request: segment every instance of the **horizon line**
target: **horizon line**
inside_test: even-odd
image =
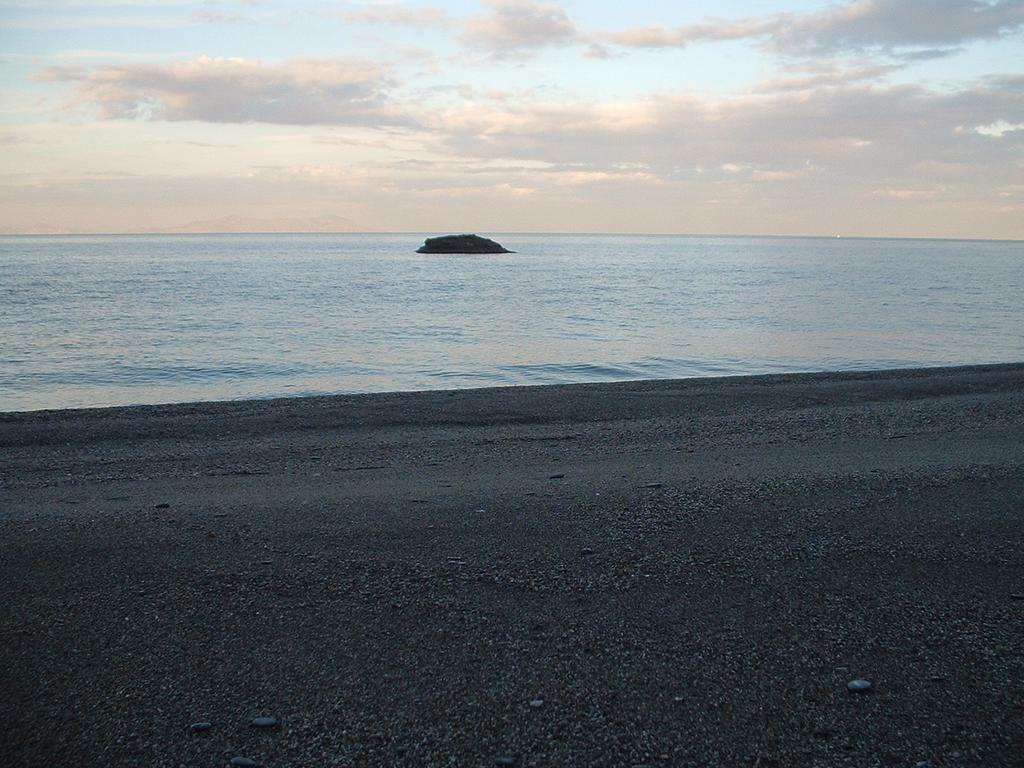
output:
[[[728,238],[796,239],[905,240],[1024,243],[1024,238],[988,237],[983,236],[955,237],[928,235],[870,235],[763,233],[731,233],[629,232],[510,230],[478,230],[474,232],[464,230],[456,234],[476,234],[483,232],[495,235],[639,237]],[[175,237],[216,236],[346,235],[432,235],[454,234],[452,230],[282,230],[225,231],[175,232],[153,230],[144,231],[47,232],[0,232],[0,237],[130,237],[171,236]]]

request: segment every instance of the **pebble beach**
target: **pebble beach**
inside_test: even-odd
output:
[[[909,766],[1018,766],[1024,743],[1024,364],[856,373],[807,374],[361,395],[0,414],[1,754],[4,766]]]

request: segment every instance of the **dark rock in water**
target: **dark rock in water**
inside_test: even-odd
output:
[[[277,722],[276,718],[268,716],[261,717],[257,717],[252,720],[252,726],[260,728],[270,728],[276,726]]]
[[[212,723],[203,721],[205,722],[197,722],[190,725],[190,730],[194,732],[202,732],[210,730],[212,727]]]
[[[860,693],[865,693],[869,691],[873,688],[873,684],[869,681],[864,679],[856,679],[851,681],[847,685],[847,687],[850,691]]]
[[[418,253],[433,254],[497,254],[512,253],[496,242],[473,234],[462,234],[460,235],[449,235],[426,239],[425,243],[417,251]]]

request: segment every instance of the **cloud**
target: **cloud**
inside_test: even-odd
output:
[[[609,33],[602,36],[605,41],[624,47],[633,48],[663,48],[684,47],[695,42],[734,40],[771,34],[776,27],[776,22],[769,20],[760,21],[751,20],[734,22],[721,21],[672,29],[660,24],[655,24]]]
[[[447,26],[450,22],[444,9],[438,6],[429,5],[419,6],[409,6],[402,4],[393,4],[369,8],[359,11],[347,12],[344,16],[345,21],[352,23],[396,25],[418,27],[441,26]]]
[[[606,172],[610,166],[631,165],[664,182],[739,183],[817,183],[817,195],[834,186],[848,191],[860,185],[898,189],[944,184],[950,187],[983,179],[986,186],[1019,178],[1022,168],[1018,145],[1009,140],[1024,121],[1024,84],[1012,78],[993,81],[957,92],[935,92],[916,86],[877,87],[856,83],[824,88],[757,93],[716,101],[676,94],[619,104],[493,104],[486,110],[479,105],[442,114],[436,127],[445,148],[455,156],[568,165],[580,172]]]
[[[753,91],[764,93],[788,91],[810,90],[825,87],[834,87],[869,81],[877,81],[892,73],[901,69],[903,65],[891,64],[887,65],[863,63],[845,68],[824,62],[816,61],[812,73],[806,75],[772,78],[759,82]]]
[[[242,14],[232,12],[214,11],[207,10],[194,12],[191,17],[192,21],[199,23],[219,24],[224,23],[244,23],[253,21],[251,18]]]
[[[859,0],[820,13],[778,18],[778,27],[772,36],[772,43],[781,50],[804,51],[827,50],[859,50],[869,48],[881,48],[953,46],[975,39],[994,38],[1024,27],[1024,0]]]
[[[47,5],[54,8],[130,7],[165,6],[194,4],[195,0],[48,0]],[[37,10],[41,4],[40,0],[0,0],[0,7],[27,8]]]
[[[874,191],[874,194],[882,197],[889,197],[898,200],[918,200],[933,199],[948,190],[940,187],[926,189],[894,189],[888,188]]]
[[[484,0],[491,10],[487,13],[471,16],[465,20],[462,40],[473,47],[487,51],[496,58],[509,58],[523,55],[528,52],[551,46],[570,44],[576,42],[579,36],[578,30],[563,8],[555,4],[536,2],[532,0]]]
[[[476,82],[421,77],[414,65],[341,58],[299,58],[277,63],[209,57],[163,62],[97,58],[101,53],[44,70],[38,77],[58,83],[74,107],[113,121],[90,127],[104,140],[86,141],[83,125],[41,121],[60,141],[11,147],[25,169],[50,169],[52,187],[32,200],[56,199],[65,172],[83,179],[94,168],[166,173],[171,163],[211,182],[228,174],[240,190],[259,184],[268,201],[284,189],[296,205],[329,200],[377,204],[382,228],[393,215],[403,228],[440,221],[452,193],[491,221],[508,219],[507,226],[597,228],[608,226],[639,229],[810,231],[856,220],[860,233],[1021,233],[1020,217],[996,213],[998,205],[1021,208],[1020,178],[1024,178],[1024,75],[1006,75],[937,90],[906,84],[886,84],[885,76],[907,65],[901,57],[934,55],[981,33],[982,25],[953,31],[953,43],[933,29],[882,37],[864,25],[895,2],[846,3],[821,12],[717,22],[687,28],[645,27],[613,40],[583,34],[558,4],[495,0],[461,29],[463,39],[485,55],[508,59],[563,45],[582,55],[592,43],[595,55],[622,56],[630,45],[673,46],[691,39],[748,39],[790,54],[828,45],[829,57],[786,58],[770,78],[747,91],[717,98],[667,91],[606,101],[566,98],[561,90],[525,87],[530,80]],[[421,5],[363,4],[355,10],[380,11],[365,23],[430,22]],[[90,181],[77,189],[77,206],[91,206],[91,190],[120,189],[115,204],[130,209],[142,182]],[[160,138],[191,142],[184,151],[148,153]],[[1001,35],[1016,27],[988,20],[983,28]],[[325,126],[286,131],[265,124]],[[293,168],[282,174],[251,167],[275,165]],[[705,218],[711,200],[721,211],[719,219]],[[1006,2],[986,5],[1009,19]],[[901,212],[918,211],[914,231]],[[940,10],[970,5],[936,0]],[[130,152],[119,141],[128,136],[138,137]],[[136,126],[129,119],[176,122]],[[166,185],[154,183],[152,195],[165,194]],[[882,47],[895,58],[873,56]],[[237,144],[236,151],[206,145]],[[859,8],[861,17],[839,12]]]
[[[66,15],[52,14],[27,17],[5,17],[0,14],[0,30],[21,31],[42,30],[124,29],[170,29],[185,26],[190,22],[183,16],[169,16],[165,17],[116,15],[101,13],[94,13],[87,15]]]
[[[948,48],[928,48],[904,51],[894,54],[898,58],[908,62],[931,60],[950,57],[961,52],[963,48],[957,47],[950,47]]]
[[[854,0],[821,11],[806,13],[783,13],[757,18],[727,21],[721,20],[676,28],[654,25],[611,32],[600,36],[603,41],[627,48],[657,48],[684,47],[693,43],[754,38],[763,40],[766,46],[779,52],[800,55],[872,50],[897,51],[904,48],[922,49],[909,54],[917,58],[948,55],[948,48],[976,39],[995,38],[1015,32],[1024,27],[1024,0]]]
[[[977,126],[973,129],[980,135],[996,138],[1000,138],[1009,133],[1024,132],[1024,122],[1013,124],[1001,119],[994,122],[988,125]]]
[[[37,79],[75,83],[72,106],[95,108],[102,119],[141,119],[176,121],[204,121],[214,123],[241,123],[318,124],[363,126],[412,124],[410,118],[389,100],[386,90],[393,84],[387,69],[374,63],[355,59],[295,58],[276,65],[238,58],[201,58],[168,64],[123,64],[91,68],[52,66],[37,73]]]

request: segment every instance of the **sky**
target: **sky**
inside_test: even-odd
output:
[[[621,2],[494,0],[321,2],[264,0],[0,0],[0,232],[288,231],[571,232],[881,236],[1024,239],[1024,0],[748,0]]]

